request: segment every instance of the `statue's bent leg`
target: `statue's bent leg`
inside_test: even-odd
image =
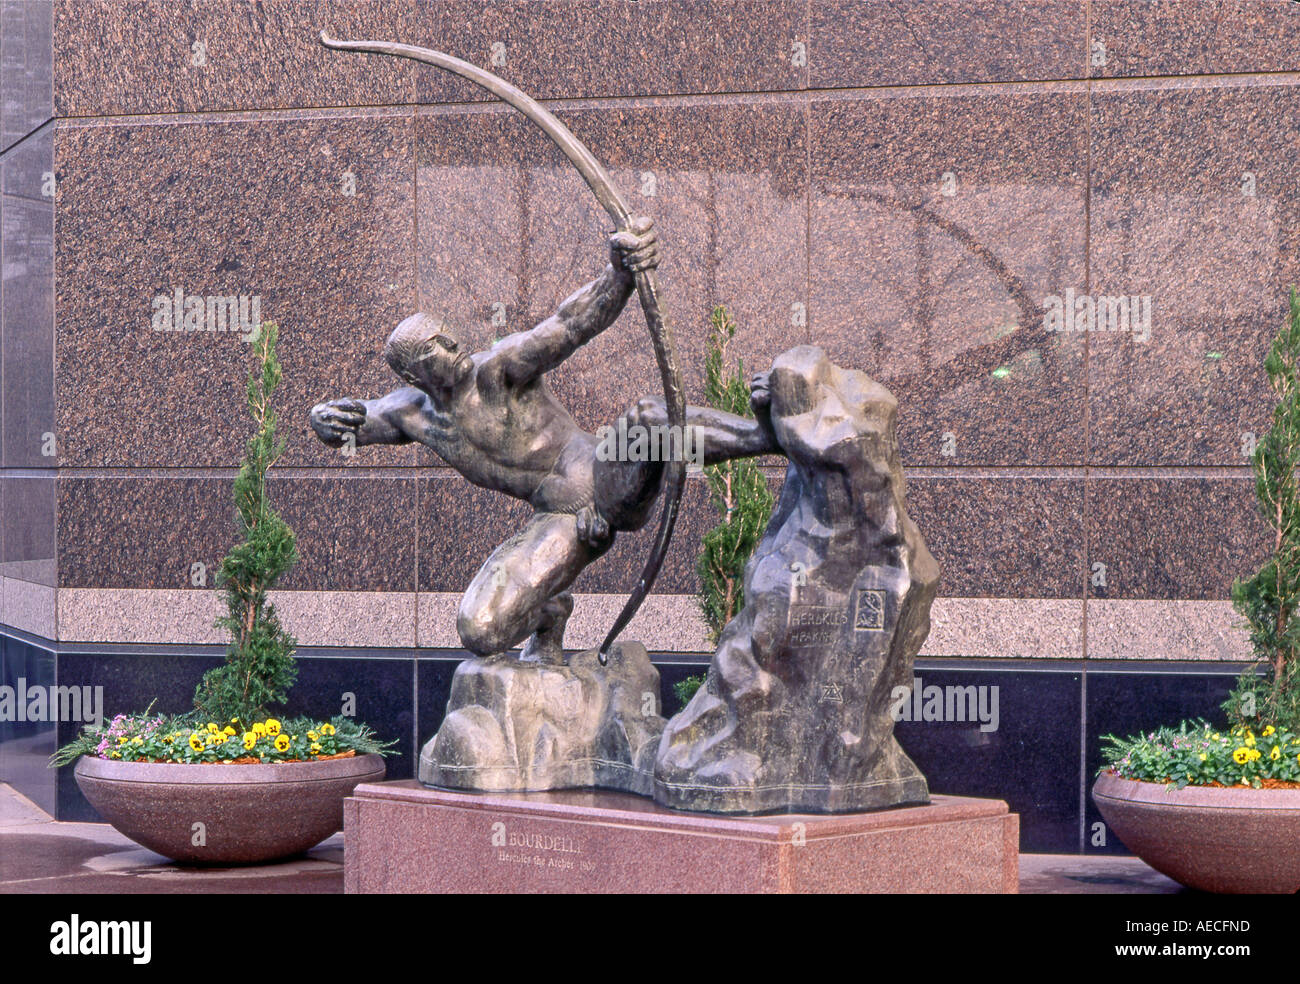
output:
[[[556,649],[572,604],[571,597],[560,597],[595,554],[577,535],[575,516],[569,514],[537,513],[523,529],[496,549],[467,588],[460,605],[457,626],[464,647],[481,656],[509,650],[540,629],[548,634],[549,650]]]
[[[662,483],[665,462],[656,455],[639,454],[635,441],[612,442],[606,451],[598,451],[593,467],[595,509],[614,531],[634,531],[644,526],[650,515]],[[661,402],[649,398],[640,401],[626,411],[616,429],[635,438],[638,427],[653,433],[667,421]],[[640,451],[649,451],[652,445],[647,440],[640,445]]]
[[[596,463],[595,508],[613,531],[632,531],[642,528],[650,516],[662,483],[664,468],[664,462],[609,461]]]
[[[520,654],[520,660],[554,664],[563,663],[563,633],[573,609],[573,595],[565,591],[551,597],[543,606],[541,618],[535,631],[528,639]]]

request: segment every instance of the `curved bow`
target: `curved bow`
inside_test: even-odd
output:
[[[630,228],[632,213],[604,167],[562,122],[525,93],[491,73],[453,56],[416,46],[390,42],[334,40],[322,30],[321,41],[327,48],[384,54],[407,58],[445,69],[478,84],[531,119],[573,163],[620,232]],[[685,397],[673,347],[672,333],[660,305],[655,270],[637,272],[634,277],[662,380],[669,424],[685,435]],[[605,665],[610,647],[640,607],[661,569],[677,516],[685,478],[684,455],[666,463],[664,483],[665,502],[655,540],[638,583],[600,647],[599,660]]]

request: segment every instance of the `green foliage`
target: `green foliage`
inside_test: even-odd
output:
[[[706,675],[700,674],[686,677],[673,685],[673,690],[680,706],[685,706],[706,681]]]
[[[238,529],[242,538],[222,560],[216,579],[227,612],[215,624],[230,634],[225,664],[207,672],[196,690],[194,704],[199,717],[216,721],[261,720],[272,706],[282,704],[296,678],[295,651],[296,641],[282,626],[267,594],[298,559],[294,534],[267,501],[266,473],[283,451],[284,441],[276,438],[276,416],[270,400],[282,377],[276,351],[277,325],[267,321],[251,341],[256,364],[247,381],[246,400],[255,426],[233,487]]]
[[[723,520],[704,535],[697,566],[702,586],[699,603],[714,643],[724,627],[744,606],[743,577],[745,565],[758,544],[769,520],[775,502],[760,468],[752,460],[737,459],[704,469],[712,501]],[[735,372],[730,371],[725,355],[737,328],[721,305],[712,312],[708,352],[705,367],[705,401],[707,406],[740,416],[753,417],[743,363],[738,360]]]
[[[269,706],[283,703],[296,677],[295,639],[283,629],[267,594],[298,559],[294,534],[267,501],[265,475],[284,450],[284,441],[276,438],[276,417],[270,400],[282,377],[276,353],[278,326],[269,322],[261,326],[251,341],[256,365],[246,383],[246,401],[255,426],[233,487],[237,526],[242,538],[224,558],[215,577],[227,612],[215,623],[230,634],[225,664],[205,674],[195,693],[195,710],[179,715],[151,714],[153,704],[141,715],[118,714],[110,722],[89,726],[51,756],[51,766],[68,765],[82,755],[125,761],[154,761],[187,763],[270,762],[317,759],[343,753],[392,755],[393,741],[381,742],[369,727],[342,715],[327,721],[306,717],[278,720],[267,713]]]
[[[1295,617],[1300,598],[1300,485],[1296,471],[1300,461],[1300,302],[1293,287],[1288,320],[1275,339],[1264,365],[1277,400],[1271,429],[1258,441],[1252,458],[1258,511],[1272,533],[1272,554],[1253,577],[1235,580],[1231,593],[1234,608],[1245,620],[1258,664],[1246,670],[1222,708],[1232,723],[1244,727],[1273,727],[1300,732],[1300,663],[1297,659],[1297,647],[1300,643],[1300,624]]]
[[[1300,737],[1289,730],[1266,726],[1258,732],[1242,725],[1220,734],[1202,720],[1181,723],[1177,730],[1167,727],[1147,734],[1124,739],[1109,735],[1102,737],[1109,746],[1102,749],[1104,763],[1099,772],[1112,771],[1121,778],[1141,781],[1172,784],[1177,787],[1217,784],[1224,786],[1244,785],[1259,788],[1267,781],[1300,783]]]

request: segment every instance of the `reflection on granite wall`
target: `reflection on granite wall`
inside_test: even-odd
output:
[[[0,780],[17,789],[48,813],[56,814],[56,773],[48,767],[48,759],[55,749],[57,724],[46,714],[28,715],[24,709],[0,716]],[[21,639],[0,635],[0,684],[15,701],[20,694],[53,686],[56,680],[56,658],[52,651]]]
[[[21,626],[40,637],[55,638],[57,524],[55,504],[59,441],[54,422],[54,237],[56,182],[54,164],[52,3],[41,0],[0,0],[0,624]],[[53,658],[36,666],[28,657],[36,651],[16,643],[6,658],[9,669],[21,664],[29,676],[54,678]],[[33,740],[42,748],[53,731]],[[7,741],[9,756],[18,755],[18,747]]]
[[[1225,587],[1262,549],[1240,450],[1268,419],[1260,357],[1297,270],[1298,200],[1286,176],[1299,137],[1291,111],[1295,15],[1279,5],[1242,3],[1228,30],[1206,28],[1210,3],[1132,5],[1070,0],[892,4],[838,0],[647,0],[641,3],[417,0],[395,3],[64,3],[2,3],[4,77],[2,496],[29,502],[35,468],[52,471],[36,512],[6,521],[2,558],[32,630],[53,626],[65,590],[64,638],[107,638],[133,590],[192,590],[191,565],[212,563],[230,540],[224,496],[240,446],[239,392],[247,354],[236,331],[157,331],[156,306],[191,297],[241,299],[282,326],[288,450],[277,485],[308,559],[287,587],[301,592],[388,592],[422,645],[444,640],[420,613],[444,608],[522,511],[466,485],[423,447],[369,449],[350,457],[320,446],[306,429],[305,409],[326,396],[376,396],[395,383],[380,354],[388,330],[414,308],[444,312],[475,345],[537,322],[604,263],[607,222],[552,146],[520,118],[456,79],[406,63],[323,52],[317,31],[435,42],[549,99],[663,232],[663,282],[691,395],[699,398],[709,310],[726,303],[740,324],[736,353],[757,369],[790,344],[812,340],[894,389],[917,513],[946,571],[932,655],[1005,656],[978,628],[1053,601],[1038,655],[1085,657],[1091,617],[1123,653],[1195,659],[1178,627],[1191,613],[1239,658]],[[595,428],[659,385],[639,311],[557,370],[554,387],[584,426]],[[680,539],[658,592],[674,614],[651,647],[691,652],[705,645],[691,603],[694,540],[712,519],[703,489],[692,489]],[[645,537],[625,537],[579,587],[594,624],[616,607],[644,553]],[[168,641],[194,641],[204,627],[170,621]],[[1152,508],[1170,518],[1159,537],[1142,535]],[[181,33],[159,30],[164,6]],[[1222,570],[1187,562],[1210,554]]]
[[[0,152],[6,151],[35,131],[53,115],[53,69],[52,0],[0,0],[0,134]]]
[[[734,349],[755,370],[790,345],[811,341],[894,390],[914,514],[944,570],[927,657],[1092,660],[1233,662],[1248,654],[1228,603],[1228,585],[1264,552],[1243,451],[1269,420],[1262,356],[1300,273],[1300,195],[1293,178],[1300,136],[1300,5],[1259,0],[546,0],[187,0],[0,0],[0,623],[55,643],[190,644],[211,639],[208,571],[233,537],[227,497],[245,426],[239,401],[248,353],[236,330],[157,331],[156,310],[181,298],[234,298],[280,324],[286,381],[278,405],[289,441],[273,492],[299,536],[304,562],[287,583],[290,626],[318,646],[455,650],[455,597],[526,507],[468,486],[423,447],[329,451],[310,436],[305,412],[325,397],[376,397],[397,383],[380,355],[391,326],[416,308],[444,312],[475,345],[535,323],[604,264],[609,223],[553,148],[524,122],[463,82],[409,62],[323,51],[318,32],[438,45],[542,97],[605,162],[637,208],[655,216],[664,241],[663,287],[691,397],[700,398],[708,312],[725,303],[740,325]],[[635,310],[554,374],[554,388],[584,426],[595,428],[659,385],[640,312]],[[695,544],[714,519],[701,482],[690,481],[674,552],[633,633],[659,653],[703,653],[708,645],[693,602]],[[571,644],[599,638],[642,565],[648,536],[626,536],[580,581]]]

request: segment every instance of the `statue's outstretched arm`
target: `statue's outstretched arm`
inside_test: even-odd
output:
[[[313,407],[310,415],[311,425],[318,438],[329,447],[340,447],[350,440],[357,446],[377,444],[404,444],[414,439],[420,421],[427,412],[428,397],[416,387],[403,387],[375,400],[336,399]]]
[[[770,418],[770,393],[767,373],[759,373],[752,379],[750,404],[755,417],[746,417],[709,407],[687,406],[687,426],[691,434],[691,452],[695,463],[707,466],[738,458],[784,453],[775,438]],[[662,428],[667,426],[668,420],[664,401],[658,397],[647,397],[640,400],[626,415],[628,428],[637,424],[647,428]]]
[[[757,421],[708,407],[687,406],[687,426],[694,431],[703,453],[703,464],[707,466],[736,458],[783,453],[771,434],[770,430]]]

